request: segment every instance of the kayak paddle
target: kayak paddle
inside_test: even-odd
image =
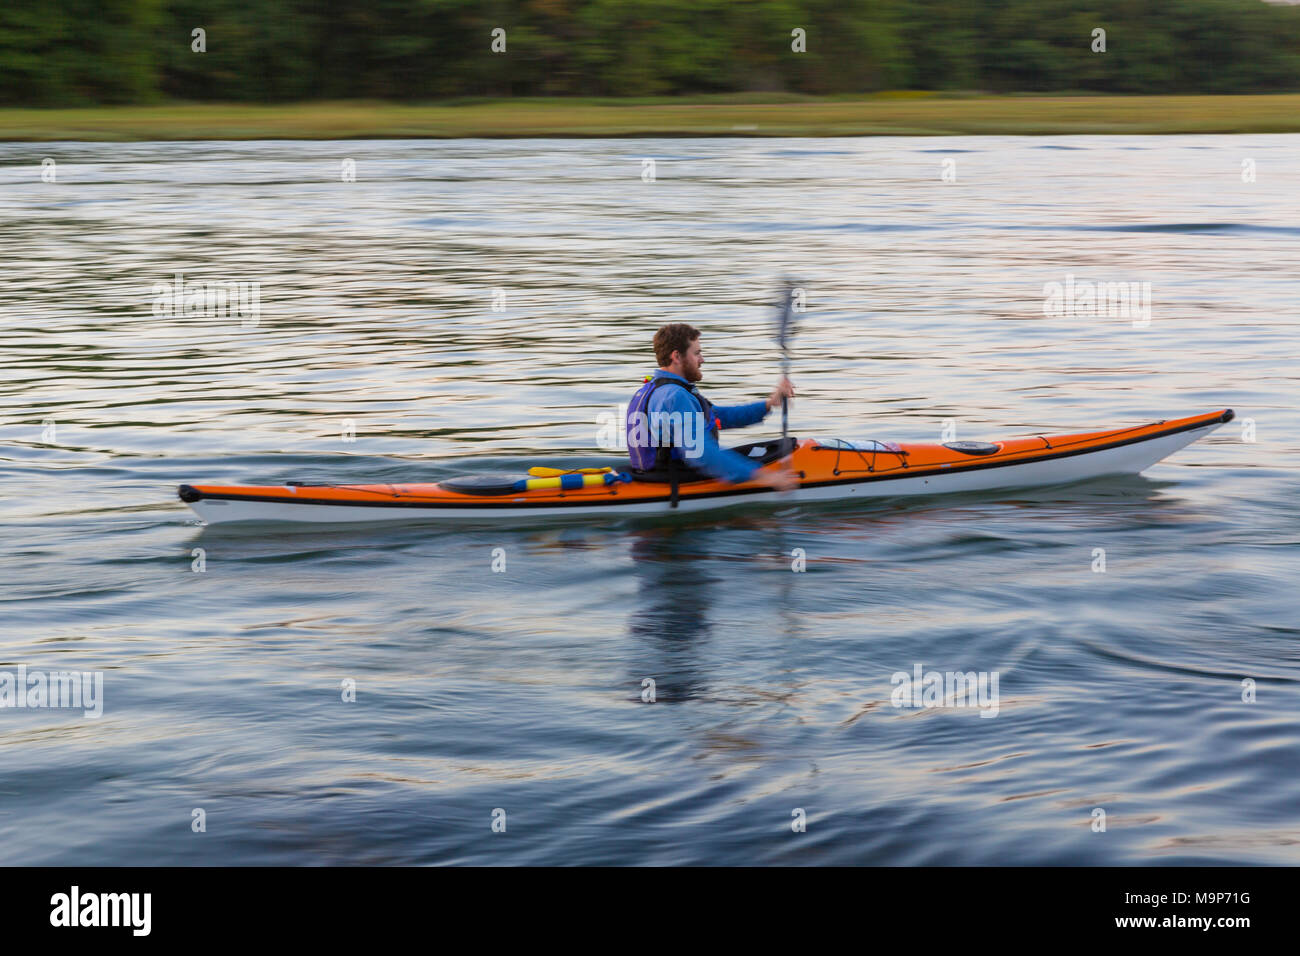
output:
[[[787,279],[784,284],[782,300],[778,306],[777,333],[777,343],[782,352],[782,378],[788,379],[790,364],[790,349],[796,323],[796,316],[794,307],[795,285],[791,280]],[[782,397],[782,438],[788,437],[788,398]]]

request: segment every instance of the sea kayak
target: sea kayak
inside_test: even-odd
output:
[[[1036,435],[995,442],[956,442],[929,444],[783,438],[736,448],[767,468],[789,467],[798,474],[799,488],[786,494],[752,482],[733,484],[710,480],[681,483],[674,493],[667,483],[633,480],[630,474],[612,471],[602,475],[567,474],[562,478],[532,480],[519,476],[468,476],[435,483],[385,484],[290,484],[265,486],[180,484],[178,496],[209,524],[246,521],[331,523],[455,519],[503,519],[662,514],[699,511],[755,502],[827,501],[1039,487],[1140,472],[1233,419],[1233,410],[1226,410],[1108,431],[1049,436]]]

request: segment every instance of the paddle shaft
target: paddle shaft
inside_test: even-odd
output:
[[[788,437],[788,400],[783,394],[782,401],[782,439]],[[783,357],[782,368],[782,373],[783,379],[788,379],[789,367],[790,363],[788,353]]]

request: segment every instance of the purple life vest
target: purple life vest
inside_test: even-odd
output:
[[[674,436],[664,435],[657,446],[654,442],[654,430],[646,427],[637,435],[633,426],[639,414],[648,422],[650,414],[647,410],[651,394],[662,385],[674,385],[687,390],[699,403],[709,425],[709,433],[716,440],[721,421],[714,415],[712,404],[694,387],[674,377],[663,376],[647,378],[644,385],[635,393],[629,405],[626,422],[627,446],[633,470],[648,472],[667,468],[671,458],[683,458],[680,452],[672,443]],[[643,437],[646,443],[641,445],[633,440]]]

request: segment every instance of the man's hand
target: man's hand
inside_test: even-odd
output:
[[[752,480],[756,483],[783,492],[793,491],[799,487],[799,481],[797,475],[788,467],[783,465],[775,468],[760,469],[754,476]]]
[[[795,393],[793,385],[788,378],[783,377],[773,390],[766,402],[768,409],[772,409],[781,405],[783,399],[789,399],[794,397]]]

